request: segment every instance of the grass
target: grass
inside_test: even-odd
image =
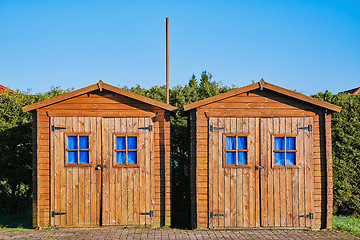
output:
[[[360,237],[360,218],[341,216],[333,216],[333,225],[334,229],[337,229],[346,231],[352,234]]]

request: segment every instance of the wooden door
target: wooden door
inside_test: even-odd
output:
[[[153,225],[154,204],[155,190],[154,185],[154,163],[152,159],[153,149],[153,121],[149,118],[103,118],[102,123],[102,158],[103,162],[102,195],[102,225],[149,226]],[[130,143],[130,139],[138,141],[132,143],[134,147],[129,147]],[[120,141],[124,141],[124,148],[119,147]],[[136,154],[136,161],[133,159]],[[121,156],[125,157],[121,161]]]
[[[51,157],[51,163],[50,168],[51,178],[51,185],[50,189],[51,193],[51,201],[50,217],[52,226],[98,226],[100,223],[100,184],[101,172],[94,169],[97,164],[101,163],[101,147],[99,139],[101,139],[101,119],[94,117],[53,117],[50,119]]]
[[[256,140],[259,134],[259,118],[215,118],[211,117],[209,120],[209,228],[216,228],[243,227],[260,227],[259,211],[260,211],[259,203],[256,199],[259,193],[258,184],[259,179],[255,167],[258,156],[259,143]],[[246,137],[247,143],[246,156],[247,154],[247,164],[237,165],[226,165],[226,136],[236,138],[236,134],[240,137]]]
[[[313,145],[312,129],[313,121],[313,117],[293,117],[291,118],[262,118],[260,124],[261,134],[260,145],[260,163],[264,168],[260,169],[261,211],[261,226],[273,227],[313,227],[314,222],[310,216],[313,211]],[[277,158],[274,154],[279,154]]]
[[[307,127],[313,123],[311,117],[288,118],[218,118],[210,117],[209,122],[209,172],[208,184],[209,190],[209,228],[251,227],[312,227],[313,221],[305,216],[313,212],[313,161],[312,132]],[[278,150],[280,144],[275,145],[275,140],[291,141],[292,145],[288,151],[284,145],[285,150]],[[277,161],[281,155],[292,157],[286,166],[284,159],[284,166],[281,166],[282,162],[275,162],[275,152],[277,152]],[[241,140],[246,142],[245,146],[240,144]],[[230,144],[234,140],[234,147]]]

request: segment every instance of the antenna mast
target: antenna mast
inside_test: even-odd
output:
[[[166,18],[166,103],[169,104],[169,18]]]

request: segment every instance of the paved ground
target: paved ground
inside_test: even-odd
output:
[[[203,239],[349,239],[359,239],[347,233],[336,231],[316,231],[294,230],[247,230],[213,231],[209,231],[169,229],[125,229],[117,227],[102,227],[100,228],[68,228],[48,230],[28,230],[24,232],[19,232],[15,229],[0,229],[0,239],[89,239],[93,240],[98,239],[194,239],[198,240]]]

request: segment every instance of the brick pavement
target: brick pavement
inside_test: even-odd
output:
[[[262,229],[256,230],[217,230],[213,231],[203,230],[191,230],[169,229],[155,229],[133,228],[107,227],[101,227],[97,228],[67,228],[48,230],[35,230],[31,229],[24,232],[16,232],[12,229],[0,229],[0,239],[85,239],[89,239],[93,240],[100,239],[179,239],[192,239],[196,240],[215,239],[300,239],[356,239],[360,239],[347,233],[336,231],[317,231],[295,230],[266,230]]]

